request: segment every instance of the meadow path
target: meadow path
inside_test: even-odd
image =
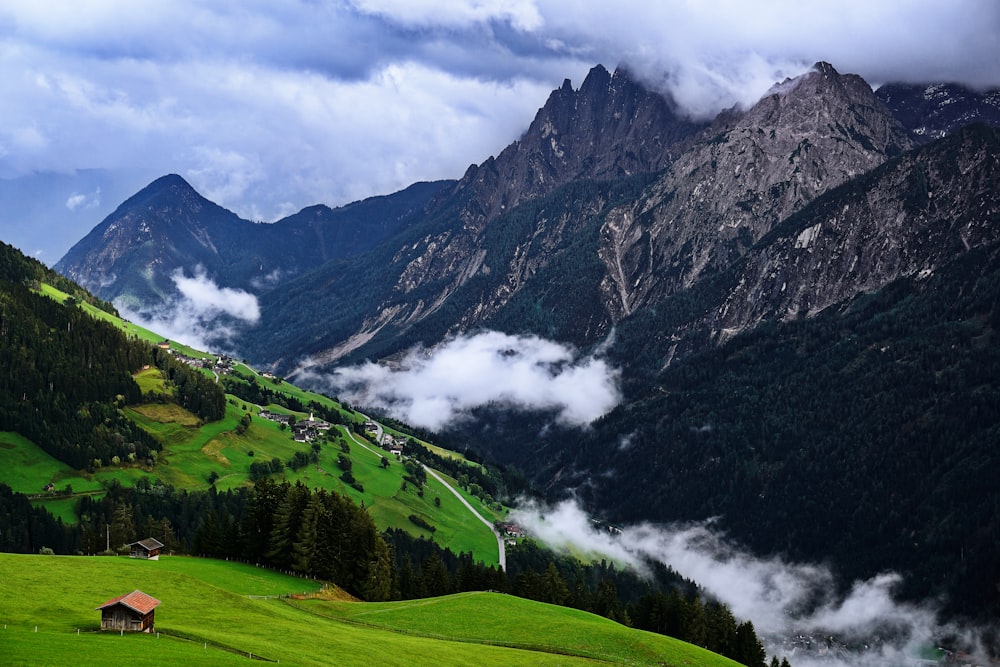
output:
[[[444,486],[480,521],[488,528],[497,540],[498,550],[498,561],[501,568],[506,572],[506,562],[505,543],[503,538],[490,521],[485,518],[450,484],[436,471],[421,463],[425,470]],[[379,423],[372,420],[366,415],[361,415],[365,420],[373,421],[376,429],[376,442],[382,442],[383,428]],[[347,429],[348,433],[352,439],[366,449],[373,451],[361,442]]]
[[[492,523],[485,518],[453,487],[442,477],[434,470],[424,465],[425,470],[453,493],[460,501],[474,516],[488,527],[497,540],[498,548],[498,558],[500,567],[506,572],[506,563],[505,544],[503,538],[495,528]]]

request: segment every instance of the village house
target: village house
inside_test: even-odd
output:
[[[310,441],[316,438],[321,430],[329,430],[332,426],[327,422],[315,419],[311,412],[309,418],[295,423],[293,427],[294,439],[298,442],[305,442]]]
[[[160,601],[138,590],[112,599],[94,609],[102,611],[101,630],[116,630],[134,632],[154,632],[154,609],[160,605]]]
[[[519,538],[524,537],[526,533],[523,528],[516,524],[508,522],[501,524],[501,532],[511,538]]]
[[[161,550],[165,545],[153,538],[148,538],[143,540],[129,544],[130,550],[130,557],[135,558],[151,560],[158,560],[159,555]]]
[[[278,423],[291,424],[295,419],[290,415],[281,414],[272,412],[265,409],[262,409],[259,413],[259,417]]]

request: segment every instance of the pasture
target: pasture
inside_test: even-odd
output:
[[[5,664],[48,665],[162,664],[169,660],[186,665],[246,664],[250,657],[288,665],[518,665],[632,664],[730,666],[736,663],[676,640],[630,629],[590,614],[496,594],[469,594],[394,603],[373,604],[332,600],[319,583],[231,562],[170,556],[154,562],[117,557],[71,557],[0,554],[0,580],[17,584],[0,587],[0,648]],[[130,635],[99,631],[100,615],[94,608],[114,597],[138,588],[162,602],[156,610],[156,634]]]

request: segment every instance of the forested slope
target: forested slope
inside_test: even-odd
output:
[[[42,280],[48,281],[56,275],[4,243],[0,251],[0,365],[5,371],[0,377],[0,430],[17,432],[33,441],[57,459],[79,469],[119,459],[142,462],[160,446],[119,412],[119,407],[140,401],[143,396],[131,375],[147,364],[162,368],[177,389],[178,402],[208,421],[220,418],[224,410],[225,396],[209,379],[176,362],[144,341],[130,339],[110,324],[96,319],[71,303],[59,303],[32,290]]]

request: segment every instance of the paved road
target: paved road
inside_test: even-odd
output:
[[[384,453],[372,449],[363,441],[357,438],[349,427],[347,427],[343,430],[345,430],[348,436],[357,444],[366,450],[377,456],[381,459],[384,455]]]
[[[452,492],[460,501],[472,514],[489,528],[497,540],[498,548],[498,558],[500,567],[506,572],[506,565],[505,544],[503,538],[494,527],[492,523],[485,518],[453,487],[434,470],[424,465],[425,471],[436,479]]]
[[[501,568],[506,572],[506,564],[505,543],[503,538],[496,530],[491,522],[485,518],[453,487],[441,476],[434,470],[422,464],[426,472],[432,476],[456,496],[465,507],[480,521],[491,531],[497,540],[498,548],[498,561]],[[383,428],[379,423],[369,419],[369,417],[362,415],[365,420],[371,421],[375,424],[376,430],[375,442],[381,443],[383,435]],[[348,428],[347,430],[352,439],[366,449],[373,451],[355,438]]]

